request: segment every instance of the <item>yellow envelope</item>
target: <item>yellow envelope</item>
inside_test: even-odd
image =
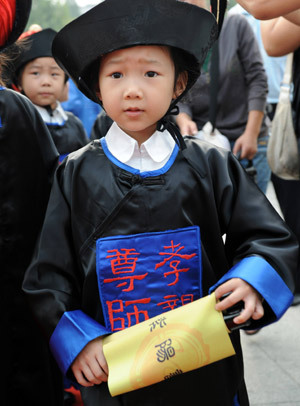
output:
[[[176,375],[196,369],[235,354],[222,313],[215,310],[216,299],[214,293],[189,304],[161,314],[136,325],[105,337],[103,341],[103,349],[109,368],[108,385],[111,397],[134,390],[162,381]]]

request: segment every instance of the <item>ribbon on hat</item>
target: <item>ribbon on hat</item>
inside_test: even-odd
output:
[[[0,46],[3,46],[7,41],[13,29],[14,21],[15,21],[16,5],[16,1],[14,0],[0,0]]]
[[[178,127],[177,126],[171,119],[170,116],[173,115],[178,115],[179,113],[179,109],[177,105],[173,106],[171,106],[165,115],[158,121],[157,126],[157,130],[161,132],[167,130],[171,135],[181,150],[184,150],[186,147],[186,145]]]

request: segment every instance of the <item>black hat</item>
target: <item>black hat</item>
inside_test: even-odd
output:
[[[16,0],[16,9],[14,23],[12,29],[12,30],[5,43],[4,44],[0,44],[0,52],[2,51],[8,46],[12,44],[16,41],[23,31],[28,21],[31,8],[31,0]]]
[[[53,29],[49,28],[37,32],[25,38],[27,40],[26,45],[21,50],[20,54],[14,62],[14,68],[16,73],[26,64],[31,61],[37,58],[44,57],[53,57],[52,52],[52,43],[56,33]]]
[[[139,45],[161,45],[179,48],[191,56],[197,75],[190,76],[187,88],[191,87],[200,73],[200,65],[204,62],[207,52],[218,35],[218,27],[215,16],[202,8],[187,3],[174,0],[105,0],[67,25],[58,33],[53,42],[53,55],[57,62],[73,80],[84,94],[92,100],[99,103],[94,88],[97,79],[96,72],[92,68],[102,55],[124,48]]]

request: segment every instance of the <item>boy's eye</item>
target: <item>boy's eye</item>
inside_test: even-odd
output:
[[[149,72],[146,72],[145,76],[152,78],[152,77],[156,77],[158,75],[157,72],[151,71],[147,71]]]
[[[114,73],[110,76],[115,79],[118,79],[122,77],[123,75],[121,74],[123,73],[117,72]]]
[[[31,75],[35,75],[35,76],[39,74],[39,72],[35,71],[31,72]]]

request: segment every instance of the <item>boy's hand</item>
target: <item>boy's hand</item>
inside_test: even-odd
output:
[[[83,386],[88,387],[92,386],[95,384],[100,384],[107,381],[108,377],[108,366],[105,359],[103,352],[102,338],[98,337],[87,344],[84,348],[78,355],[74,361],[71,367],[73,373],[78,383]]]
[[[221,311],[227,309],[237,303],[241,300],[244,301],[244,309],[239,316],[235,317],[233,320],[235,324],[240,324],[244,323],[251,318],[254,320],[257,320],[263,317],[264,311],[262,303],[262,299],[259,293],[250,285],[246,282],[238,278],[233,278],[218,287],[215,291],[216,299],[220,299],[224,295],[230,293],[226,298],[216,304],[216,310]]]

